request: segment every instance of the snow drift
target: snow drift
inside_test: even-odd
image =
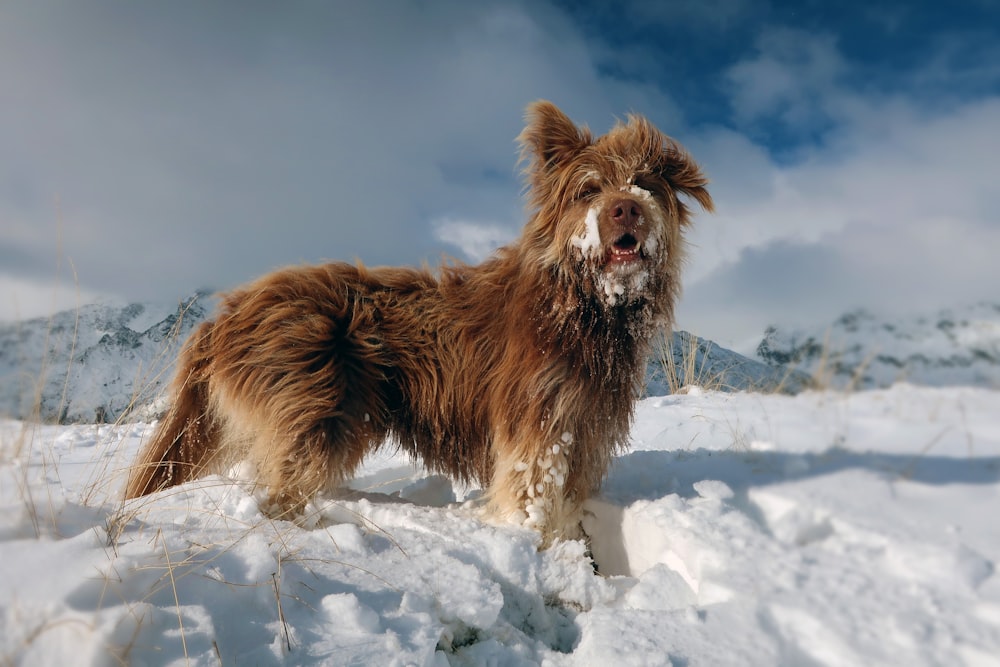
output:
[[[616,461],[599,496],[589,502],[587,524],[599,575],[580,542],[564,542],[538,553],[536,534],[521,527],[484,522],[477,512],[477,492],[428,474],[388,450],[366,462],[350,493],[317,500],[299,523],[269,521],[258,510],[261,493],[238,479],[210,478],[122,506],[117,499],[123,471],[148,427],[139,423],[120,426],[35,426],[21,422],[0,422],[0,611],[0,656],[8,664],[144,664],[613,665],[716,664],[777,665],[992,665],[1000,653],[1000,528],[993,511],[1000,499],[1000,392],[969,388],[938,389],[899,385],[889,390],[856,393],[806,392],[796,396],[701,392],[646,399],[639,405],[630,452]]]

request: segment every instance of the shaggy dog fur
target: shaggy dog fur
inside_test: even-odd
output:
[[[614,454],[625,447],[651,335],[671,322],[683,255],[682,233],[690,218],[681,194],[712,210],[705,177],[684,150],[641,117],[631,116],[596,141],[549,102],[530,105],[521,144],[532,215],[520,238],[478,266],[444,265],[437,273],[409,268],[374,268],[337,263],[279,270],[225,296],[217,317],[193,332],[179,360],[171,408],[133,466],[125,497],[142,496],[248,459],[281,511],[300,511],[314,494],[349,479],[367,454],[389,439],[420,459],[429,470],[484,485],[492,514],[537,528],[545,542],[578,536],[581,503],[598,487]]]

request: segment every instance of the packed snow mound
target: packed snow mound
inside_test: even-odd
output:
[[[7,664],[308,665],[617,665],[995,665],[1000,651],[1000,527],[992,510],[1000,501],[1000,392],[971,388],[938,389],[904,385],[866,393],[805,392],[795,396],[694,391],[640,402],[628,453],[616,459],[599,494],[587,503],[585,524],[598,574],[583,542],[562,542],[540,553],[535,532],[482,517],[478,492],[427,472],[388,448],[367,459],[347,492],[317,499],[297,522],[269,520],[260,512],[263,492],[245,481],[240,468],[125,504],[118,499],[125,468],[148,432],[148,426],[44,426],[0,421],[0,655]]]
[[[757,357],[774,368],[794,368],[820,378],[821,382],[837,388],[859,387],[863,388],[886,387],[897,381],[933,386],[967,386],[1000,387],[1000,304],[981,303],[967,308],[943,310],[936,314],[888,320],[861,309],[845,314],[825,329],[787,330],[776,327],[769,328],[757,349]]]
[[[164,390],[171,378],[180,346],[197,325],[212,314],[212,299],[204,293],[198,293],[175,304],[92,305],[42,318],[0,327],[0,416],[64,423],[93,423],[149,419],[161,414],[165,404]],[[672,336],[670,362],[677,371],[668,378],[666,356],[655,355],[649,360],[645,395],[664,395],[684,385],[710,386],[724,390],[798,391],[809,383],[805,376],[750,359],[681,331]]]
[[[0,326],[0,415],[54,422],[87,423],[113,421],[131,413],[140,418],[169,382],[180,346],[194,327],[205,318],[210,307],[208,296],[200,292],[175,304],[95,304],[41,318]]]

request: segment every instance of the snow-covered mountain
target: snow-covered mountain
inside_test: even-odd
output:
[[[785,330],[775,327],[769,328],[757,349],[759,359],[776,369],[795,368],[817,378],[821,384],[837,388],[864,388],[885,387],[900,381],[933,386],[971,385],[992,388],[1000,387],[1000,304],[980,303],[972,306],[942,310],[934,314],[891,319],[878,317],[864,310],[853,311],[842,316],[828,327],[808,330]]]
[[[191,330],[211,313],[212,305],[206,293],[199,293],[176,304],[89,305],[53,316],[0,327],[0,415],[65,423],[113,421],[125,416],[142,419],[156,415],[155,400],[169,381],[179,347]],[[795,392],[808,385],[808,377],[747,358],[684,332],[676,332],[671,341],[671,355],[656,354],[648,364],[646,395],[665,395],[684,385],[698,385],[727,390],[776,390]]]
[[[41,318],[0,326],[0,414],[20,418],[36,418],[44,421],[75,422],[113,421],[124,415],[149,405],[169,380],[178,348],[196,324],[205,318],[210,309],[209,298],[202,292],[174,304],[97,304],[59,313],[49,318]]]
[[[645,395],[667,395],[688,384],[727,391],[753,390],[795,393],[817,384],[839,388],[887,387],[898,381],[935,386],[962,385],[1000,388],[1000,305],[984,303],[965,308],[945,310],[933,315],[887,320],[862,310],[845,314],[828,327],[805,330],[768,327],[754,360],[680,330],[672,335],[669,354],[661,344],[648,363]],[[175,304],[95,304],[43,318],[0,326],[0,415],[63,422],[112,421],[126,415],[144,419],[155,415],[155,400],[169,381],[179,347],[192,329],[212,312],[212,298],[202,291]]]

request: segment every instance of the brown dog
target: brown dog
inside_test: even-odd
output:
[[[495,515],[537,528],[546,544],[557,538],[579,536],[580,505],[599,485],[614,454],[625,447],[652,333],[671,322],[684,250],[682,232],[689,223],[689,211],[678,195],[690,197],[708,211],[713,208],[703,174],[682,148],[637,115],[595,140],[549,102],[531,104],[521,138],[532,214],[519,239],[479,266],[445,265],[437,273],[407,268],[370,268],[339,263],[283,269],[225,296],[216,321],[203,323],[187,342],[174,383],[172,408],[139,456],[126,488],[127,499],[149,494],[248,458],[279,509],[299,512],[315,493],[348,480],[367,454],[389,439],[420,459],[429,470],[488,486],[488,505]]]

